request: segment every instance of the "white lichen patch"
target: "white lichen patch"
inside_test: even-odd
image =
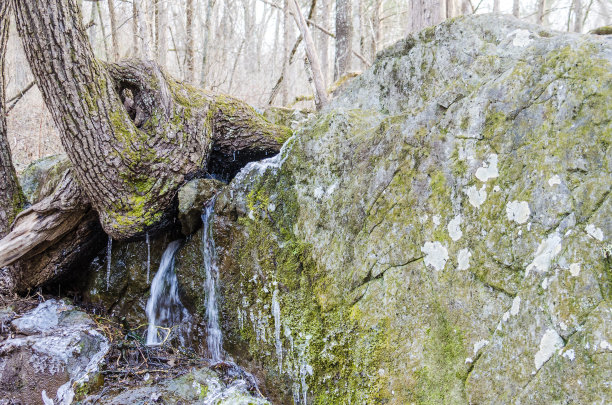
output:
[[[498,166],[497,168],[498,160],[498,154],[490,154],[486,162],[483,162],[482,167],[478,168],[475,174],[480,181],[485,182],[493,178],[497,178],[499,175]]]
[[[471,186],[465,189],[464,188],[464,192],[468,197],[470,203],[473,207],[478,208],[486,201],[487,195],[486,189],[486,185],[483,185],[479,191],[475,186]]]
[[[512,305],[510,310],[510,314],[513,316],[514,316],[518,315],[520,308],[521,298],[518,296],[516,296],[513,300]]]
[[[612,345],[608,342],[606,340],[602,340],[600,343],[600,348],[603,350],[612,351]]]
[[[470,264],[470,258],[472,254],[471,253],[468,248],[466,248],[459,250],[457,259],[458,265],[458,270],[466,270],[469,268]]]
[[[507,217],[509,221],[514,221],[519,224],[523,224],[527,222],[531,213],[528,202],[524,201],[515,201],[517,200],[509,202],[506,206],[506,211]]]
[[[449,257],[446,247],[436,240],[435,242],[426,242],[424,246],[420,249],[425,254],[424,261],[425,265],[433,267],[435,270],[439,271],[443,269]]]
[[[564,344],[562,339],[554,329],[547,329],[540,342],[539,347],[539,351],[535,355],[534,361],[536,369],[539,370],[545,362],[549,360],[555,352],[562,348]]]
[[[599,228],[594,226],[593,224],[590,224],[586,226],[586,231],[588,235],[599,241],[603,241],[604,235],[603,236],[603,231]]]
[[[561,183],[561,179],[559,175],[553,175],[548,181],[549,186],[552,187],[556,185],[560,185]]]
[[[473,351],[474,355],[475,355],[484,347],[489,344],[489,341],[485,339],[482,339],[474,344]]]
[[[452,240],[456,242],[457,241],[462,237],[463,233],[460,226],[462,221],[461,215],[457,215],[448,223],[447,228],[450,236]]]
[[[568,359],[571,361],[573,361],[575,358],[575,353],[574,349],[571,349],[564,351],[562,355],[563,357]]]
[[[556,232],[548,236],[548,238],[541,242],[536,252],[535,257],[531,263],[526,268],[525,276],[526,278],[532,269],[543,273],[548,271],[552,260],[561,250],[561,244],[562,240],[560,235]]]
[[[512,41],[512,45],[516,47],[525,47],[529,45],[532,41],[530,37],[530,33],[528,30],[522,29],[517,29],[509,34],[509,36],[515,35]]]
[[[432,219],[434,226],[435,227],[436,227],[440,225],[441,217],[438,215],[434,215]]]
[[[577,277],[580,273],[581,269],[581,267],[580,263],[571,263],[569,267],[570,273],[573,277]]]

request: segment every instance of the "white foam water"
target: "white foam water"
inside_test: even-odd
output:
[[[177,276],[174,270],[174,260],[175,254],[180,246],[180,241],[174,241],[169,244],[162,255],[160,266],[151,284],[150,292],[150,296],[147,302],[146,311],[148,322],[147,338],[146,341],[147,345],[160,345],[167,339],[172,327],[176,326],[183,320],[189,317],[189,315],[181,302],[179,297]]]
[[[220,328],[219,321],[217,298],[218,290],[218,271],[215,245],[213,235],[214,205],[217,198],[213,198],[204,208],[202,216],[203,227],[202,238],[202,246],[203,264],[206,277],[204,288],[206,300],[207,338],[207,347],[211,360],[215,363],[222,361],[222,332]]]

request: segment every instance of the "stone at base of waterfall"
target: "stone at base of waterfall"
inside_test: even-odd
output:
[[[49,300],[10,323],[15,336],[0,343],[0,397],[17,404],[40,404],[44,403],[71,404],[75,395],[74,390],[92,380],[109,347],[106,338],[95,329],[95,325],[89,316],[62,301]]]
[[[179,203],[178,212],[178,218],[182,225],[181,230],[184,235],[188,236],[195,232],[201,224],[200,218],[204,204],[214,196],[219,189],[225,185],[224,183],[213,179],[195,179],[188,182],[179,189],[178,196]]]
[[[266,400],[252,395],[246,389],[247,385],[246,381],[238,379],[230,384],[224,384],[214,371],[206,368],[192,370],[192,371],[178,378],[165,380],[154,384],[149,384],[150,380],[144,382],[142,386],[128,389],[114,395],[106,394],[102,397],[94,396],[87,398],[85,402],[90,400],[102,405],[116,405],[150,403],[179,404],[254,405],[265,405],[270,403]]]

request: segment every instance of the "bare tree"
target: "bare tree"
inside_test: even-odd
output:
[[[195,78],[195,49],[194,26],[194,0],[187,0],[186,3],[186,59],[187,65],[186,80],[190,82],[194,82]]]
[[[352,19],[352,9],[351,0],[336,0],[336,50],[334,70],[334,80],[337,80],[349,71],[351,67],[352,45],[353,28]]]
[[[315,92],[315,104],[318,110],[322,108],[328,103],[328,101],[326,86],[321,70],[318,54],[316,50],[312,36],[302,13],[296,0],[292,0],[294,10],[294,17],[299,28],[304,41],[308,59],[312,70]]]
[[[118,39],[117,22],[116,17],[114,0],[108,0],[108,4],[110,23],[111,27],[112,47],[112,61],[118,61],[120,57],[119,54],[119,46]]]
[[[513,0],[513,4],[512,13],[515,17],[519,18],[520,16],[520,0]]]
[[[583,24],[583,7],[582,0],[573,0],[574,20],[574,32],[578,33],[582,32]]]
[[[217,96],[179,83],[167,75],[153,62],[127,62],[105,65],[96,60],[79,18],[79,12],[73,0],[48,0],[45,7],[39,2],[23,1],[15,2],[17,24],[27,57],[43,97],[60,132],[63,145],[72,163],[78,184],[99,215],[104,230],[116,239],[129,238],[164,225],[177,188],[187,176],[207,170],[224,170],[234,174],[245,160],[259,158],[277,150],[288,134],[287,129],[268,123],[251,108],[238,100],[225,96]],[[243,151],[239,160],[231,160],[235,151]],[[53,73],[45,67],[54,66]]]
[[[544,17],[546,13],[547,0],[538,0],[537,6],[536,21],[539,25],[544,23]]]
[[[0,238],[4,236],[8,232],[9,228],[17,213],[21,208],[24,201],[13,164],[7,136],[5,94],[5,82],[4,71],[6,48],[8,38],[9,22],[9,10],[10,2],[3,0],[0,4]]]
[[[168,50],[167,39],[167,27],[168,23],[167,20],[168,16],[167,11],[167,5],[165,1],[157,0],[155,4],[156,21],[155,51],[156,59],[159,64],[164,67],[167,65],[167,54]]]
[[[494,13],[498,13],[500,10],[500,0],[494,0],[493,3],[493,11]]]

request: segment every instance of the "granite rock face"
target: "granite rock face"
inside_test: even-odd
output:
[[[279,398],[292,398],[299,403],[606,403],[612,401],[612,282],[610,236],[612,232],[612,39],[603,37],[552,32],[508,17],[486,15],[454,19],[404,40],[379,55],[371,69],[359,77],[322,113],[301,127],[277,158],[247,166],[218,197],[215,240],[219,251],[225,347],[245,364],[255,365],[278,390]]]

